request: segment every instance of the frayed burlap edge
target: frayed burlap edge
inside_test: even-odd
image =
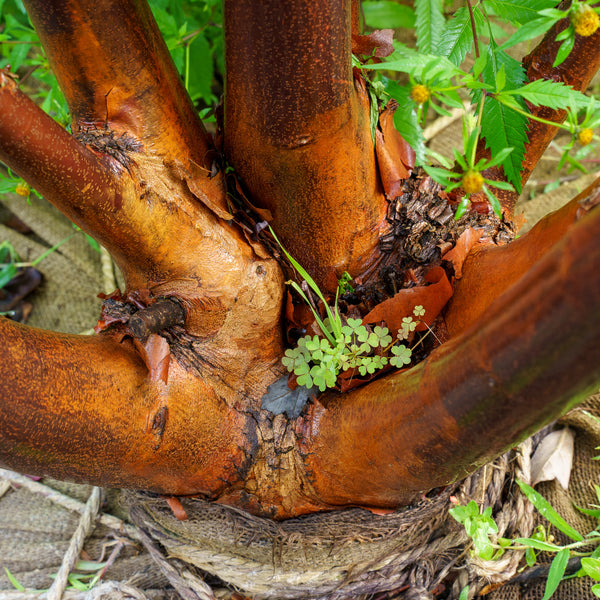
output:
[[[449,516],[448,511],[456,500],[463,505],[473,499],[483,508],[491,506],[502,537],[529,537],[533,528],[533,508],[518,491],[515,479],[530,482],[530,458],[540,433],[461,482],[450,486],[434,497],[422,499],[418,504],[382,517],[361,509],[351,509],[307,516],[278,523],[251,515],[236,509],[191,498],[181,499],[189,520],[178,522],[163,499],[147,493],[129,493],[126,498],[132,520],[143,534],[146,547],[183,599],[211,600],[215,597],[204,579],[208,575],[216,577],[231,588],[257,599],[358,599],[375,593],[404,590],[406,599],[433,599],[433,591],[442,581],[454,580],[449,598],[457,598],[462,588],[469,584],[471,598],[488,583],[501,583],[514,575],[523,555],[517,550],[492,563],[473,556],[464,529]]]

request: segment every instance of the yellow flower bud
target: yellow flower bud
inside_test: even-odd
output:
[[[462,186],[466,194],[470,194],[475,193],[481,191],[484,183],[483,176],[478,172],[473,170],[469,170],[462,178]]]
[[[583,146],[587,145],[592,142],[593,136],[593,130],[590,128],[585,128],[581,130],[580,130],[578,134],[578,139],[579,143]]]
[[[28,197],[30,194],[30,187],[28,184],[24,183],[20,183],[16,186],[15,192],[19,195],[24,197]]]
[[[430,90],[426,86],[419,84],[413,87],[410,94],[412,99],[419,104],[422,104],[429,100],[431,96]]]
[[[580,4],[575,11],[572,12],[570,18],[576,34],[586,37],[590,36],[597,31],[600,23],[600,18],[596,12],[587,4]]]

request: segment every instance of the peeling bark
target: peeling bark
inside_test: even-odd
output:
[[[73,112],[75,139],[26,99],[6,73],[0,74],[0,157],[110,250],[124,274],[128,289],[108,299],[104,314],[107,331],[95,338],[61,335],[23,327],[0,317],[0,389],[5,407],[0,413],[0,463],[18,470],[110,486],[146,489],[169,495],[196,494],[278,519],[348,505],[396,507],[419,493],[466,475],[578,401],[600,381],[600,276],[598,184],[516,242],[502,247],[476,245],[462,268],[445,320],[450,339],[413,369],[389,374],[349,393],[323,393],[295,420],[260,408],[267,387],[281,378],[283,274],[277,261],[235,217],[226,199],[223,175],[213,175],[214,150],[187,97],[145,3],[137,0],[26,2]],[[329,292],[344,269],[368,279],[380,259],[379,240],[391,231],[370,131],[368,98],[351,71],[351,2],[331,0],[325,3],[225,0],[228,73],[223,149],[254,203],[272,212],[274,228],[289,250]],[[544,135],[534,135],[528,148],[528,159],[535,163]],[[551,43],[529,60],[552,77],[544,57]],[[592,48],[588,62],[597,65],[600,52]],[[593,67],[581,64],[583,82]],[[168,305],[160,319],[151,314]]]

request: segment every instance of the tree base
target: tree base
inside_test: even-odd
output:
[[[504,582],[515,575],[523,552],[510,552],[494,563],[485,562],[465,551],[469,541],[464,529],[447,513],[455,501],[465,505],[471,500],[492,508],[502,537],[528,537],[534,528],[533,508],[519,492],[515,480],[530,481],[530,455],[539,438],[539,434],[461,482],[430,494],[417,504],[386,515],[377,515],[361,508],[310,515],[278,523],[250,515],[239,510],[193,498],[180,498],[188,518],[182,522],[176,518],[164,499],[147,493],[129,493],[126,498],[132,520],[142,533],[146,547],[183,598],[196,598],[199,589],[205,589],[206,598],[214,597],[206,582],[216,579],[255,599],[362,598],[377,593],[406,590],[410,598],[433,598],[432,591],[452,587],[450,597],[457,598],[463,586],[469,584],[473,593],[488,584]]]

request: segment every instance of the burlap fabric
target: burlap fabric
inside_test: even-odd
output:
[[[195,598],[231,597],[235,590],[255,598],[432,598],[436,596],[456,598],[466,583],[471,585],[471,597],[490,583],[502,582],[516,574],[523,558],[517,553],[509,553],[499,562],[487,563],[472,556],[463,528],[447,517],[453,495],[462,503],[473,497],[480,504],[492,506],[503,536],[528,535],[534,526],[534,511],[517,491],[513,482],[515,475],[527,481],[530,452],[534,439],[463,482],[423,500],[419,505],[392,515],[379,516],[357,509],[311,516],[278,524],[196,500],[184,501],[189,520],[181,523],[172,516],[164,501],[145,494],[129,494],[118,503],[113,496],[103,511],[115,512],[125,503],[142,535],[123,545],[117,560],[103,577],[107,583],[91,592],[68,591],[66,598]],[[0,561],[27,589],[40,590],[50,587],[80,516],[46,499],[43,495],[12,486],[0,498]],[[46,278],[42,288],[35,292],[31,323],[60,331],[86,332],[95,324],[99,306],[96,293],[106,291],[100,255],[78,234],[39,265]],[[541,484],[540,489],[573,525],[586,532],[596,525],[573,509],[573,502],[583,507],[596,501],[592,483],[599,482],[598,463],[590,460],[596,446],[600,445],[600,428],[580,408],[565,418],[577,434],[574,470],[568,494],[552,483]],[[7,205],[35,230],[34,238],[0,227],[0,239],[9,239],[25,260],[33,258],[71,233],[73,227],[43,202],[35,199],[30,207],[19,197],[8,197]],[[95,560],[115,546],[115,538],[127,536],[99,524],[85,543],[85,556]],[[500,587],[488,596],[494,600],[541,599],[544,580],[533,580],[526,583]],[[591,598],[588,581],[574,580],[561,585],[556,598]],[[0,600],[45,597],[17,592],[0,568]],[[67,494],[84,499],[90,491],[87,485],[62,487]],[[567,199],[573,196],[573,188],[552,193]],[[598,412],[598,401],[593,399],[587,409]],[[48,482],[56,488],[65,484]]]

